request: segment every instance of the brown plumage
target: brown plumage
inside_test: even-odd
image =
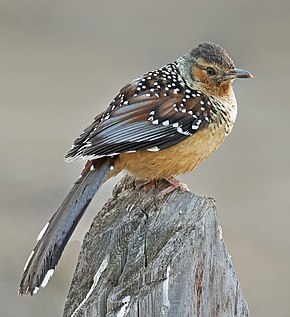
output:
[[[181,185],[171,178],[194,169],[214,151],[231,131],[236,118],[237,106],[232,86],[233,79],[253,77],[249,72],[237,69],[225,50],[216,44],[208,43],[201,43],[189,53],[157,70],[147,73],[123,87],[104,112],[98,115],[94,120],[75,141],[65,160],[70,161],[80,157],[87,160],[84,170],[59,208],[39,235],[37,244],[27,262],[19,289],[19,294],[35,294],[40,287],[44,287],[53,273],[65,246],[72,233],[91,200],[104,181],[124,170],[136,177],[147,182],[166,178],[172,186],[165,193]]]
[[[111,175],[113,176],[119,173],[120,171],[125,170],[138,179],[149,181],[168,178],[172,176],[177,176],[191,171],[199,165],[203,161],[208,158],[213,151],[222,143],[226,135],[225,128],[222,124],[217,130],[213,127],[201,130],[189,138],[173,146],[156,153],[156,152],[143,151],[134,153],[126,153],[120,154],[115,163],[115,168]]]

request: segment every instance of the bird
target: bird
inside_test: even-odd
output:
[[[220,45],[203,41],[190,51],[174,61],[156,70],[147,72],[142,76],[125,85],[111,102],[106,110],[96,116],[92,123],[85,129],[75,141],[65,157],[66,162],[81,158],[86,161],[84,168],[63,202],[39,234],[36,245],[26,263],[18,291],[20,295],[26,294],[35,295],[40,287],[45,287],[54,272],[55,268],[70,237],[93,197],[105,181],[123,171],[146,183],[164,179],[168,181],[169,187],[162,193],[162,197],[174,189],[185,187],[175,177],[193,170],[216,150],[232,130],[237,114],[237,103],[232,85],[236,78],[253,78],[250,72],[236,68],[233,61]]]

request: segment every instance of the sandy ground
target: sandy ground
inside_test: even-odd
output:
[[[4,317],[60,316],[76,262],[81,241],[95,214],[110,195],[115,179],[105,185],[92,204],[69,243],[55,274],[48,286],[33,298],[16,296],[19,281],[25,261],[35,243],[36,236],[61,201],[82,167],[82,161],[66,165],[62,159],[74,139],[110,101],[125,83],[184,54],[200,41],[207,40],[217,42],[227,49],[238,67],[247,69],[255,75],[254,80],[242,80],[234,84],[239,105],[239,116],[234,130],[223,146],[195,172],[180,178],[196,193],[216,198],[223,230],[223,235],[232,258],[252,315],[256,317],[290,316],[290,269],[289,206],[290,154],[289,59],[290,1],[220,1],[212,2],[149,0],[143,2],[130,0],[118,1],[49,1],[0,1],[0,108],[1,169],[0,188],[0,315]]]

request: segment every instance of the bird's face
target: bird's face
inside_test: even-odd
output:
[[[208,95],[223,97],[226,97],[233,94],[232,87],[232,82],[237,78],[249,78],[253,77],[248,71],[237,69],[232,60],[224,49],[218,45],[205,42],[200,44],[188,54],[187,54],[181,58],[181,70],[187,82],[191,87],[199,90]]]
[[[194,62],[191,70],[191,74],[193,78],[196,87],[208,94],[215,96],[226,96],[232,93],[232,82],[237,78],[251,78],[252,76],[248,71],[237,69],[234,67],[226,67],[223,65],[219,65],[215,63],[210,63],[204,60],[200,59]]]

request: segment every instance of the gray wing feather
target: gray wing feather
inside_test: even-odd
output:
[[[40,286],[44,287],[48,280],[48,274],[52,275],[54,269],[57,264],[66,245],[75,228],[95,194],[104,181],[110,170],[110,164],[107,159],[103,164],[96,169],[89,172],[85,177],[81,176],[75,183],[71,190],[66,197],[61,205],[49,221],[46,229],[36,245],[28,262],[25,268],[19,289],[19,294],[35,294]]]
[[[95,120],[74,143],[73,147],[66,156],[66,160],[70,161],[80,157],[86,159],[93,159],[105,156],[109,156],[121,153],[135,151],[141,151],[154,148],[159,149],[164,149],[176,144],[193,134],[207,126],[211,121],[213,113],[212,108],[212,103],[207,96],[198,91],[193,90],[181,84],[177,84],[173,87],[178,87],[179,94],[171,87],[169,90],[169,84],[160,79],[157,87],[155,87],[156,81],[152,79],[146,81],[145,90],[142,92],[140,87],[146,78],[142,79],[126,86],[121,90],[119,95],[113,100],[108,108],[99,116]]]

